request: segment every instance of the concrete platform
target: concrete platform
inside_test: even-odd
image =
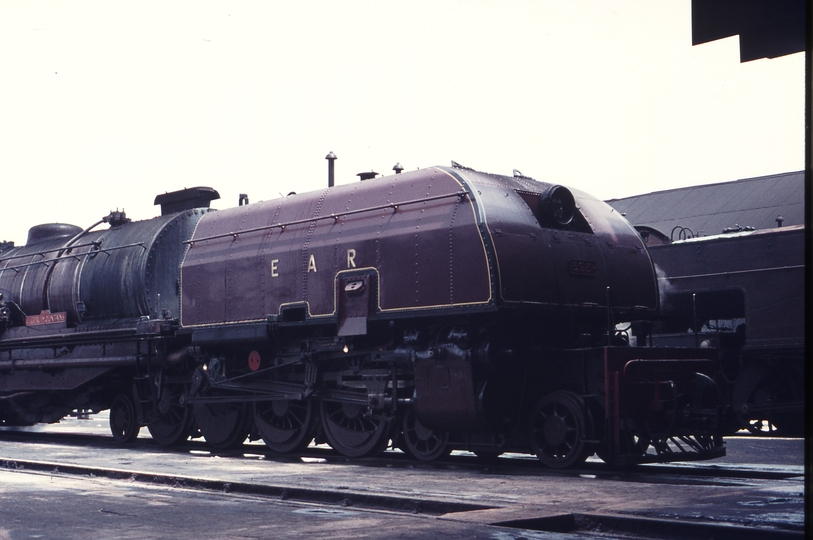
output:
[[[166,450],[142,436],[132,448],[116,447],[108,436],[87,428],[91,420],[75,429],[67,424],[50,428],[66,436],[0,434],[0,539],[37,536],[52,538],[171,538],[274,538],[282,536],[300,538],[549,538],[563,539],[636,537],[691,538],[717,530],[713,537],[752,538],[801,538],[804,522],[803,440],[730,439],[728,457],[718,461],[669,468],[667,473],[644,465],[629,471],[610,470],[595,462],[578,471],[549,471],[529,460],[500,458],[495,464],[484,465],[461,453],[442,463],[418,463],[391,452],[383,458],[351,461],[318,448],[301,457],[270,457],[261,444],[248,444],[236,453],[212,453],[203,443],[191,442],[179,450]]]

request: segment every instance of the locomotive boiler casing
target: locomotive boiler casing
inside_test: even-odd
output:
[[[368,315],[405,313],[462,306],[488,306],[494,302],[486,250],[477,227],[474,211],[461,186],[439,169],[415,175],[404,174],[395,181],[368,181],[217,212],[199,224],[182,269],[183,300],[182,323],[185,327],[264,320],[269,316],[282,320],[339,318],[337,300],[339,280],[346,274],[368,274],[372,280],[363,293],[374,297],[374,307]]]
[[[552,185],[525,179],[486,174],[464,169],[436,167],[380,179],[367,181],[221,211],[203,218],[196,230],[182,268],[182,325],[187,329],[263,321],[336,321],[339,334],[366,334],[365,324],[346,324],[348,318],[367,320],[497,310],[503,307],[520,307],[565,318],[592,318],[606,323],[608,304],[619,321],[650,316],[657,308],[657,286],[648,254],[635,230],[606,204],[576,190],[575,226],[548,226],[541,203]],[[352,300],[364,295],[361,303]]]
[[[448,172],[467,185],[480,209],[481,218],[495,253],[495,263],[499,281],[499,296],[504,305],[536,306],[555,311],[557,318],[563,315],[580,317],[601,316],[605,324],[608,307],[619,320],[649,317],[658,309],[657,281],[649,257],[639,235],[626,220],[606,204],[581,191],[570,189],[575,203],[572,219],[568,224],[559,223],[544,206],[550,193],[564,188],[520,176],[508,177],[481,173],[465,169],[452,169]]]

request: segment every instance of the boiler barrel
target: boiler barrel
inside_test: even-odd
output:
[[[208,209],[194,209],[142,221],[125,223],[102,231],[92,231],[78,237],[71,235],[37,237],[35,243],[4,252],[0,259],[0,289],[6,301],[16,302],[26,315],[36,315],[45,309],[54,313],[65,312],[70,323],[79,323],[85,320],[102,321],[143,317],[177,316],[180,310],[178,271],[187,245],[183,243],[190,238],[198,221]]]

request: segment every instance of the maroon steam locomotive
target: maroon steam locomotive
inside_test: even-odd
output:
[[[392,444],[418,459],[431,460],[461,448],[489,457],[505,452],[532,452],[549,467],[576,465],[594,453],[610,463],[707,459],[725,454],[721,435],[722,399],[714,379],[719,369],[712,349],[631,347],[616,330],[619,324],[652,320],[659,310],[657,278],[642,238],[617,212],[589,195],[515,174],[511,177],[482,173],[453,163],[453,167],[435,167],[213,212],[207,206],[218,194],[206,187],[159,195],[163,216],[133,223],[117,212],[104,219],[111,227],[103,231],[53,224],[34,227],[25,246],[0,245],[0,426],[54,422],[71,413],[110,409],[110,426],[116,441],[131,442],[144,425],[159,444],[176,445],[198,431],[212,448],[225,449],[256,435],[275,453],[298,452],[315,439],[350,457],[370,456]]]

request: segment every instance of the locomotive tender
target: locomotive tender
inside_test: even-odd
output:
[[[75,412],[110,410],[111,431],[118,442],[132,441],[144,424],[159,444],[176,445],[198,430],[212,448],[229,448],[253,434],[276,453],[298,452],[315,439],[350,457],[372,456],[392,443],[417,459],[432,460],[458,448],[491,457],[507,451],[535,453],[548,467],[576,465],[594,453],[611,463],[705,459],[725,454],[721,433],[722,400],[714,380],[718,369],[713,349],[630,347],[615,330],[617,323],[652,320],[658,312],[658,282],[642,237],[616,212],[590,195],[515,174],[511,177],[482,173],[453,163],[453,167],[435,167],[217,211],[207,208],[219,194],[207,187],[159,195],[162,217],[133,223],[117,212],[104,219],[111,227],[104,231],[54,224],[33,227],[25,247],[0,246],[0,426],[53,422]]]

